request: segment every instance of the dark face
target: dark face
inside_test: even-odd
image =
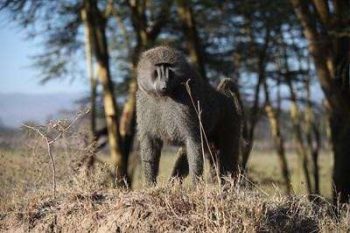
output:
[[[168,47],[161,46],[149,50],[143,53],[140,59],[138,66],[138,72],[137,77],[138,85],[139,89],[143,91],[148,94],[158,96],[171,96],[178,87],[182,86],[185,81],[189,78],[192,77],[191,73],[191,69],[182,53]]]
[[[173,65],[168,63],[157,63],[159,64],[155,64],[154,69],[152,76],[153,86],[156,94],[160,94],[158,95],[163,96],[169,95],[171,94],[175,86],[175,74]]]

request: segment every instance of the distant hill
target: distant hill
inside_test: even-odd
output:
[[[43,123],[49,118],[51,118],[59,113],[60,110],[70,110],[79,108],[74,102],[78,100],[84,95],[81,93],[75,93],[37,94],[26,94],[16,93],[6,94],[0,93],[0,121],[2,125],[13,128],[18,127],[25,121],[34,121],[39,123]]]

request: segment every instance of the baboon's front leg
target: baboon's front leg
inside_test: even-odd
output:
[[[203,156],[200,141],[192,138],[191,138],[187,140],[186,144],[186,148],[188,161],[189,169],[189,173],[192,179],[192,182],[195,186],[198,182],[198,179],[202,176],[203,172]]]
[[[158,174],[159,166],[159,162],[161,151],[162,146],[162,142],[161,141],[157,139],[153,139],[149,136],[145,136],[140,141],[141,157],[143,170],[144,174],[144,178],[147,186],[153,185],[156,184],[156,179]]]

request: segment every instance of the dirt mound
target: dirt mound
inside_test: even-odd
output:
[[[313,204],[304,198],[280,196],[271,197],[254,191],[249,191],[236,187],[229,187],[225,189],[204,185],[193,190],[189,190],[178,185],[169,185],[141,191],[108,190],[88,193],[67,193],[56,198],[46,198],[34,199],[28,204],[6,212],[0,215],[0,231],[5,232],[135,232],[282,232],[332,232],[337,231],[346,232],[350,230],[349,209],[343,210],[337,218],[331,212],[329,206]]]

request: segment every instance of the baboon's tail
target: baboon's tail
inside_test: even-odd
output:
[[[235,108],[237,112],[241,119],[241,123],[240,134],[241,134],[240,141],[240,151],[241,155],[248,155],[251,151],[252,147],[252,143],[249,139],[248,134],[248,129],[247,120],[244,113],[243,103],[241,99],[239,89],[237,83],[232,80],[228,78],[226,78],[221,80],[217,87],[217,90],[224,94],[232,99]]]

